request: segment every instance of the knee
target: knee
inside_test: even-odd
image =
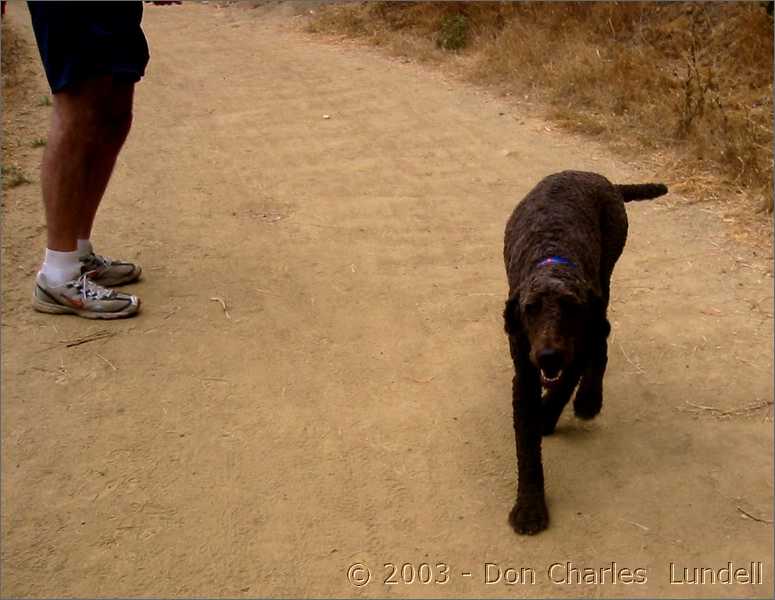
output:
[[[81,138],[85,144],[105,148],[121,148],[128,135],[132,121],[132,111],[118,111],[109,107],[99,107],[71,123],[73,133]]]
[[[131,107],[126,107],[106,106],[99,109],[94,117],[93,126],[96,135],[104,144],[121,147],[126,139],[131,128],[133,116]]]
[[[81,144],[120,147],[126,139],[132,124],[132,104],[123,98],[111,98],[109,94],[102,97],[92,97],[87,95],[64,98],[55,107],[55,127],[61,130],[62,134],[67,137],[76,137]]]

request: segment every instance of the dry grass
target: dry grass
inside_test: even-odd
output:
[[[14,164],[7,165],[3,164],[0,168],[0,177],[2,180],[2,189],[19,187],[19,186],[31,183],[33,182],[18,165]]]
[[[3,19],[2,24],[0,55],[0,72],[2,76],[3,99],[7,102],[9,95],[15,99],[16,92],[21,88],[29,88],[28,74],[25,68],[36,56],[32,54],[31,49],[24,39],[11,25],[8,20]]]
[[[607,140],[624,150],[644,155],[670,155],[673,167],[685,175],[695,174],[696,191],[700,193],[709,173],[719,175],[730,189],[741,189],[761,207],[772,211],[772,79],[773,61],[772,20],[759,2],[701,3],[608,2],[507,3],[423,2],[414,3],[360,2],[322,6],[307,27],[310,31],[364,38],[393,52],[423,61],[454,63],[466,79],[546,105],[547,116],[570,128]],[[464,20],[466,47],[460,51],[445,51],[444,27],[454,15],[457,34]]]
[[[0,138],[2,142],[2,166],[0,175],[3,189],[13,188],[33,182],[19,163],[24,162],[18,148],[21,142],[17,136],[9,133],[9,125],[21,109],[30,103],[30,91],[35,87],[31,80],[28,66],[35,57],[32,53],[30,47],[11,25],[8,20],[4,19],[1,26],[0,71],[2,75],[2,122],[3,134]]]

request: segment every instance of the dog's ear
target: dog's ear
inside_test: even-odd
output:
[[[519,295],[515,293],[509,297],[506,303],[503,315],[504,319],[504,327],[507,334],[512,335],[516,335],[521,329],[521,324],[519,300]]]
[[[591,287],[586,287],[584,295],[590,313],[595,314],[599,314],[603,309],[602,295],[600,291]]]

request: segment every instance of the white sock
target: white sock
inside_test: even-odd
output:
[[[88,255],[93,252],[93,247],[89,239],[77,239],[77,250],[79,254],[79,257],[83,257]]]
[[[75,279],[81,274],[81,263],[79,259],[81,255],[78,250],[66,252],[52,250],[47,248],[43,264],[39,273],[49,285],[58,286]]]

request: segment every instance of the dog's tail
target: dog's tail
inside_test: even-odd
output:
[[[663,184],[646,183],[648,184],[614,185],[622,197],[624,202],[644,200],[652,199],[667,194],[668,190],[667,186]]]

